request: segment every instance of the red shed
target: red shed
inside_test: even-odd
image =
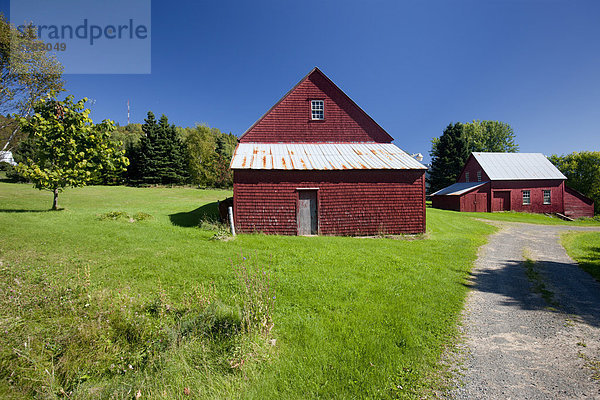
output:
[[[513,211],[537,213],[561,213],[573,218],[593,216],[594,211],[593,202],[588,198],[565,185],[566,178],[542,153],[493,153],[475,152],[470,155],[456,183],[436,192],[431,195],[433,207],[458,211],[476,212]]]
[[[318,69],[314,69],[306,76],[242,135],[231,162],[234,184],[234,218],[236,229],[242,232],[260,232],[272,234],[301,235],[321,234],[328,235],[365,235],[411,233],[425,232],[425,166],[391,143],[393,138]]]

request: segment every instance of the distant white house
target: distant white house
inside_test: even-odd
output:
[[[5,162],[13,166],[17,164],[14,159],[11,151],[0,151],[0,162]]]

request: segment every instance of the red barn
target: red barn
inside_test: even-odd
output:
[[[593,201],[565,185],[566,178],[542,153],[489,153],[477,152],[470,155],[456,183],[436,192],[431,195],[433,207],[458,211],[475,212],[515,211],[537,213],[561,213],[573,218],[582,217],[590,217],[594,215]]]
[[[234,184],[234,223],[238,231],[293,235],[360,235],[420,233],[425,231],[425,166],[391,143],[393,138],[318,69],[314,69],[307,75],[242,135],[231,162]]]

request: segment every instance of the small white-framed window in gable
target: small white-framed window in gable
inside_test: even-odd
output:
[[[522,193],[523,205],[530,205],[531,203],[530,194],[530,190],[523,190]]]
[[[470,172],[465,172],[465,182],[469,182],[469,177],[470,179],[469,173]]]
[[[324,100],[311,100],[311,119],[314,120],[324,120]]]
[[[481,182],[482,176],[481,170],[478,170],[477,173],[477,182]]]
[[[551,191],[549,190],[543,190],[543,204],[547,205],[551,204]]]

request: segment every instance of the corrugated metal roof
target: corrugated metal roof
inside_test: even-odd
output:
[[[236,148],[230,165],[231,169],[264,169],[287,170],[333,170],[356,169],[426,169],[425,166],[391,143],[240,143]]]
[[[451,185],[436,192],[431,194],[431,196],[438,195],[460,195],[483,185],[488,182],[460,182]]]
[[[481,152],[474,152],[473,155],[491,180],[528,180],[551,179],[567,179],[542,153],[503,153]]]

